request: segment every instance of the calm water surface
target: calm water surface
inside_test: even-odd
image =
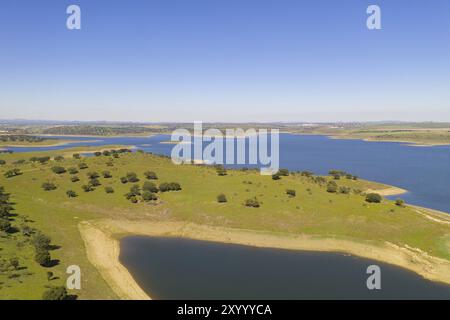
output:
[[[356,257],[330,253],[322,253],[260,248],[186,239],[132,236],[125,238],[121,241],[120,261],[125,265],[143,289],[154,299],[450,299],[450,286],[428,281],[413,273],[397,267]],[[366,284],[367,277],[366,268],[374,263],[381,267],[381,290],[368,290]]]

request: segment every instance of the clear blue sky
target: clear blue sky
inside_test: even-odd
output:
[[[285,121],[420,120],[450,121],[450,1],[446,0],[326,0],[77,0],[1,0],[0,8],[0,118],[14,118],[68,120],[191,121]],[[82,30],[70,32],[66,27],[66,7],[71,4],[80,5],[82,12]],[[366,9],[369,4],[378,4],[382,11],[382,30],[371,31],[366,28]]]

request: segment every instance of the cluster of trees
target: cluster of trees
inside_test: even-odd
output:
[[[35,248],[35,261],[42,266],[47,267],[51,266],[51,258],[49,250],[51,242],[51,241],[50,237],[49,237],[44,234],[40,232],[38,232],[32,237],[32,242]]]
[[[10,202],[10,194],[6,193],[4,189],[4,187],[0,186],[0,231],[4,232],[8,232],[11,228],[11,224],[9,220],[10,215],[13,208]]]
[[[146,201],[153,201],[158,199],[157,194],[159,192],[177,191],[182,190],[181,185],[176,182],[166,183],[162,183],[158,186],[154,183],[150,181],[145,181],[142,188],[136,184],[131,187],[129,192],[125,194],[125,197],[133,203],[139,202],[139,196],[142,201],[148,202]]]
[[[126,183],[130,182],[135,183],[140,181],[136,173],[132,172],[128,172],[126,175],[126,176],[120,178],[121,182],[125,184]]]
[[[91,125],[66,125],[62,126],[57,126],[45,129],[41,132],[45,134],[60,135],[91,135],[102,136],[117,135],[138,134],[145,133],[160,132],[160,129],[156,128],[150,128],[142,126],[125,126],[121,125],[115,126]]]
[[[286,192],[286,194],[290,196],[291,197],[295,197],[296,195],[296,191],[293,189],[287,189]]]
[[[344,171],[340,170],[334,170],[334,169],[329,171],[329,175],[331,175],[335,180],[339,180],[341,177],[345,177],[347,179],[356,180],[359,178],[355,175],[353,175]]]
[[[9,170],[4,173],[4,176],[7,178],[11,178],[17,176],[22,175],[22,173],[20,169],[16,168]]]
[[[50,157],[48,156],[45,156],[41,157],[31,157],[29,160],[32,162],[37,162],[41,164],[45,164],[50,161]]]
[[[34,143],[41,142],[45,141],[45,139],[41,137],[24,135],[0,135],[0,141],[3,142],[29,142]]]

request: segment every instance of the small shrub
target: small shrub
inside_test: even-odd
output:
[[[146,179],[151,180],[157,180],[158,178],[155,172],[151,171],[148,171],[144,172],[144,177],[145,175]]]
[[[83,185],[82,188],[84,192],[91,192],[95,190],[95,189],[92,185],[88,184],[89,185]]]
[[[88,167],[89,166],[85,163],[81,163],[78,165],[79,169],[84,170],[82,169],[87,169]]]
[[[74,153],[73,156],[74,159],[81,159],[81,155],[78,153]]]
[[[96,179],[100,177],[98,173],[96,172],[88,172],[87,175],[88,178],[91,179]]]
[[[157,193],[159,190],[157,186],[154,183],[147,181],[143,184],[142,190],[151,192],[152,193]]]
[[[287,169],[279,169],[278,174],[278,175],[283,176],[289,176],[289,170]]]
[[[281,178],[282,177],[278,174],[280,173],[276,173],[272,175],[272,179],[275,180],[280,180]]]
[[[11,224],[8,219],[2,218],[0,218],[0,231],[7,232],[8,232],[11,227]]]
[[[114,193],[114,189],[112,187],[108,186],[106,187],[105,188],[105,192],[109,194]]]
[[[225,195],[223,194],[219,194],[217,197],[217,202],[222,203],[228,202],[227,201],[227,199]]]
[[[77,174],[79,171],[74,167],[72,167],[68,169],[69,174]]]
[[[128,181],[129,180],[125,177],[121,177],[120,179],[121,183],[126,184]]]
[[[76,192],[72,190],[68,190],[66,193],[66,195],[70,198],[74,198],[78,196]]]
[[[89,182],[89,184],[93,186],[94,187],[100,186],[101,184],[99,180],[94,178],[95,179],[90,179]]]
[[[138,182],[139,180],[139,179],[136,174],[137,173],[132,172],[128,172],[126,175],[127,180],[130,182]]]
[[[330,181],[327,185],[327,192],[332,193],[336,193],[338,191],[338,187],[336,183],[334,181]]]
[[[54,159],[54,160],[59,162],[60,161],[64,160],[64,157],[60,155],[59,156],[55,156]]]
[[[339,186],[339,193],[344,194],[349,194],[351,190],[350,188],[345,186],[341,186],[340,188]]]
[[[182,189],[181,188],[180,184],[175,182],[170,182],[172,183],[161,183],[159,186],[159,190],[162,192],[174,191],[178,191]]]
[[[395,201],[395,205],[401,207],[405,207],[405,202],[404,200],[399,198],[400,199],[396,199]]]
[[[286,189],[286,194],[292,197],[295,197],[296,195],[296,191],[292,189],[288,189],[287,191]]]
[[[110,171],[103,171],[102,174],[104,178],[112,178],[112,173],[111,175]]]
[[[78,182],[80,179],[79,180],[78,176],[73,176],[69,179],[71,179],[71,182]]]

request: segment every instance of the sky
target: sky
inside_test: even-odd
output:
[[[450,1],[446,0],[136,0],[1,0],[0,5],[0,119],[90,120],[152,122],[188,122],[197,121],[238,122],[261,121],[311,122],[400,120],[407,121],[450,121]],[[81,30],[69,30],[66,26],[66,8],[73,3],[81,7]],[[366,8],[373,3],[381,8],[381,30],[368,30]]]

